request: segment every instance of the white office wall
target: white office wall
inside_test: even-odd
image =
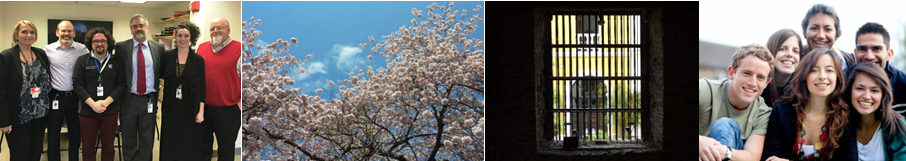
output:
[[[16,22],[20,20],[29,20],[35,24],[39,35],[34,47],[42,48],[47,45],[46,34],[55,34],[53,33],[47,33],[47,26],[57,24],[47,24],[47,19],[63,19],[80,20],[113,21],[113,34],[117,41],[122,41],[132,38],[129,27],[129,19],[136,13],[145,15],[149,21],[149,28],[148,35],[150,36],[160,32],[164,25],[151,24],[163,17],[172,17],[174,10],[164,9],[152,9],[117,7],[109,7],[78,5],[29,2],[0,2],[0,27],[0,49],[6,49],[12,47],[12,30]]]

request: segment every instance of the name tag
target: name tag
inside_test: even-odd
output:
[[[38,98],[38,97],[41,92],[41,88],[39,87],[34,87],[30,89],[30,92],[32,96],[32,98]]]
[[[57,100],[53,100],[52,107],[53,110],[58,110],[59,106],[59,101]]]
[[[104,92],[104,87],[100,86],[98,86],[97,89],[97,96],[103,96]]]
[[[176,98],[180,100],[182,99],[182,90],[180,89],[176,89]]]
[[[149,101],[147,104],[147,113],[152,113],[153,111],[153,103]]]
[[[181,90],[182,85],[179,85],[176,90],[176,92],[175,97],[180,100],[182,99],[182,88]]]

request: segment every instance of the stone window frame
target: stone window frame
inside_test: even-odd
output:
[[[534,13],[534,60],[538,65],[535,69],[535,106],[537,151],[542,154],[546,154],[570,156],[594,156],[633,153],[645,153],[662,151],[664,143],[663,136],[663,88],[663,34],[661,20],[663,11],[659,8],[554,8],[535,8]],[[553,105],[553,90],[550,86],[552,72],[551,36],[550,20],[554,12],[571,12],[573,11],[583,12],[594,11],[603,12],[636,11],[642,14],[642,53],[643,57],[641,70],[643,79],[642,92],[642,103],[646,108],[642,115],[643,141],[638,143],[625,143],[602,146],[588,146],[570,149],[562,148],[562,142],[553,140],[553,114],[550,109]]]

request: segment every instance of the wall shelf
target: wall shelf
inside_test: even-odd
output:
[[[170,18],[165,20],[161,20],[154,22],[153,23],[153,24],[157,24],[170,23],[182,21],[189,21],[189,19],[190,15],[186,14],[188,15],[184,15],[177,17]]]

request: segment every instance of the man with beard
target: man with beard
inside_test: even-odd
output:
[[[162,44],[153,41],[149,41],[147,36],[148,24],[148,20],[142,14],[137,14],[131,17],[129,25],[134,38],[116,43],[115,55],[124,62],[127,92],[123,92],[120,113],[120,120],[123,139],[125,160],[138,160],[145,161],[152,160],[152,155],[154,132],[154,127],[156,123],[157,99],[157,85],[159,81],[161,69],[161,56],[164,52],[164,48]]]
[[[215,18],[211,21],[210,28],[210,33],[212,41],[201,43],[196,52],[203,57],[205,61],[206,89],[205,109],[202,136],[202,157],[206,160],[211,160],[213,151],[212,146],[214,138],[212,134],[217,134],[218,156],[218,160],[234,160],[234,148],[240,125],[240,85],[239,70],[241,45],[239,41],[231,40],[229,36],[230,30],[228,21],[222,18]]]
[[[906,72],[896,68],[888,63],[894,57],[894,52],[892,48],[890,48],[890,35],[883,25],[873,22],[867,22],[856,31],[856,47],[854,51],[855,56],[859,63],[872,63],[884,69],[890,81],[891,87],[893,91],[893,104],[902,104],[906,103],[906,76]],[[903,110],[901,107],[894,110]]]
[[[82,160],[91,161],[95,161],[97,157],[96,148],[96,143],[100,142],[102,147],[101,160],[108,161],[114,160],[115,153],[113,146],[113,141],[115,136],[118,117],[117,112],[119,111],[123,93],[126,93],[126,79],[123,60],[113,56],[111,52],[113,46],[108,46],[115,43],[113,35],[104,28],[99,27],[89,30],[85,37],[85,41],[91,50],[90,54],[85,54],[79,57],[76,62],[72,80],[75,92],[79,97],[81,104],[79,115],[82,131]],[[71,154],[79,150],[70,150]]]
[[[72,78],[73,68],[78,57],[89,52],[85,45],[74,41],[75,34],[73,25],[69,20],[64,20],[59,23],[55,32],[59,39],[58,41],[45,46],[44,51],[46,52],[50,62],[52,75],[52,88],[49,95],[52,100],[49,122],[47,125],[47,143],[48,141],[47,156],[49,161],[60,161],[60,137],[62,122],[65,117],[69,135],[69,159],[75,159],[79,158],[78,150],[80,146],[80,125],[78,115],[78,98],[73,92]]]

